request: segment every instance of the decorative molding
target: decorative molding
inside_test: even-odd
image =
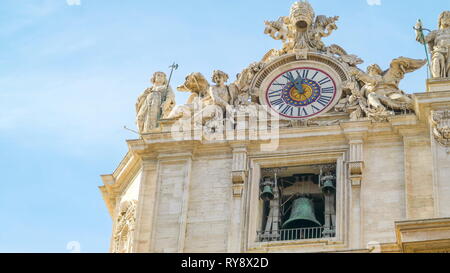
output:
[[[248,172],[247,151],[246,147],[238,147],[233,149],[232,175],[232,180],[233,186],[232,184],[233,197],[242,197],[244,183],[247,181]]]
[[[397,244],[403,253],[450,253],[450,218],[437,218],[435,219],[428,219],[396,222],[395,224],[397,240]]]
[[[432,132],[434,137],[436,141],[445,147],[450,147],[450,112],[449,110],[446,110],[442,111],[432,111],[431,118]]]
[[[136,213],[137,203],[136,199],[131,201],[126,201],[120,204],[118,215],[116,220],[115,229],[113,237],[113,253],[133,253],[133,240],[136,221]]]
[[[358,123],[342,123],[341,126],[347,139],[349,140],[349,152],[347,166],[348,173],[351,184],[358,187],[362,185],[361,184],[365,164],[364,163],[364,139],[366,139],[368,134],[370,122],[369,123],[362,121]]]
[[[350,143],[349,157],[348,167],[349,177],[351,181],[352,186],[360,186],[361,184],[363,173],[364,168],[363,149],[363,144],[364,144],[362,140],[351,140]]]

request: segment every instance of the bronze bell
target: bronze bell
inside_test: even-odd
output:
[[[274,199],[275,198],[274,191],[274,187],[275,185],[269,177],[266,177],[262,183],[261,182],[262,192],[260,198],[265,201],[270,201]]]
[[[272,186],[269,185],[265,185],[262,192],[260,196],[261,199],[265,201],[269,201],[274,199],[274,195]]]
[[[293,202],[291,214],[289,220],[283,224],[282,229],[298,229],[303,228],[320,227],[323,225],[315,218],[314,205],[313,200],[309,198],[301,197]]]
[[[324,183],[322,185],[321,189],[324,194],[326,194],[335,193],[336,191],[336,187],[335,187],[332,179],[330,178],[326,178]]]

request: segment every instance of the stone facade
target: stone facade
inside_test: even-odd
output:
[[[450,252],[450,142],[450,78],[428,80],[428,92],[409,95],[398,89],[398,83],[406,74],[423,66],[426,62],[403,57],[393,60],[390,69],[383,71],[376,65],[370,66],[367,73],[355,67],[363,61],[336,45],[327,46],[320,40],[335,31],[338,17],[316,16],[308,2],[296,2],[292,8],[290,16],[266,24],[266,34],[283,42],[282,50],[272,50],[259,62],[251,65],[240,74],[234,83],[227,85],[228,75],[215,70],[212,87],[200,73],[192,73],[178,90],[192,93],[188,103],[170,108],[172,112],[152,107],[158,120],[150,120],[140,139],[128,141],[129,152],[113,174],[102,177],[105,185],[100,188],[114,222],[111,252],[156,252],[160,253],[207,252],[413,252]],[[333,235],[282,239],[281,217],[268,226],[267,209],[280,211],[280,207],[267,206],[261,195],[264,178],[269,176],[281,190],[268,199],[286,198],[288,179],[305,179],[297,174],[311,174],[323,179],[323,166],[332,164],[333,168],[334,209],[332,213]],[[320,101],[326,90],[335,95],[320,113],[307,117],[302,113],[311,108],[300,106],[293,109],[287,104],[277,108],[269,98],[277,75],[286,71],[297,71],[299,76],[282,84],[294,101],[315,108],[314,93],[317,88]],[[318,83],[306,75],[315,71],[331,78]],[[266,231],[275,236],[269,240],[258,237],[267,225]],[[161,94],[170,89],[169,82],[157,88]],[[261,115],[262,109],[276,114]],[[322,192],[317,188],[312,194],[316,196]],[[328,87],[325,82],[335,82]]]

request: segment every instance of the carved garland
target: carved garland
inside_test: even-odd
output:
[[[433,135],[437,142],[446,147],[450,147],[450,113],[449,109],[444,111],[433,111],[431,116],[431,120]]]
[[[132,245],[133,235],[135,227],[137,200],[127,201],[120,204],[120,208],[118,216],[117,216],[115,232],[114,233],[114,242],[113,253],[128,253],[132,252]]]

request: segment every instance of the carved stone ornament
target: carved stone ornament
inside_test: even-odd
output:
[[[431,66],[431,72],[433,78],[450,78],[450,11],[445,11],[440,14],[438,22],[438,30],[431,31],[426,37],[422,36],[422,32],[417,31],[417,41],[423,44],[427,43],[432,55]],[[415,29],[419,30],[423,28],[419,21]]]
[[[126,201],[120,204],[119,212],[116,221],[114,234],[113,239],[114,240],[113,247],[113,253],[128,253],[132,252],[132,247],[133,235],[135,228],[137,200],[132,201]]]
[[[390,116],[413,113],[413,98],[398,88],[399,84],[406,74],[414,71],[425,65],[426,61],[401,57],[392,61],[389,69],[384,71],[377,65],[369,66],[366,73],[356,67],[364,61],[357,56],[348,53],[338,45],[326,46],[321,39],[330,35],[337,29],[338,17],[317,16],[308,1],[297,1],[292,5],[289,16],[280,17],[277,21],[265,21],[265,33],[274,39],[282,41],[283,46],[281,50],[272,49],[260,61],[251,64],[236,76],[236,80],[228,85],[229,75],[219,70],[212,71],[212,84],[199,72],[189,74],[177,91],[191,93],[185,105],[176,106],[173,93],[167,82],[165,74],[160,72],[154,74],[152,80],[153,86],[145,91],[136,104],[139,133],[147,133],[160,128],[160,124],[171,126],[174,132],[200,132],[206,140],[219,139],[213,136],[226,134],[231,131],[245,129],[240,127],[239,117],[255,117],[261,119],[262,110],[274,117],[281,119],[280,126],[284,128],[314,126],[332,126],[349,119],[353,121],[363,119],[368,119],[379,122],[387,121]],[[448,14],[444,13],[440,20],[440,29],[434,40],[442,46],[446,44],[446,34],[449,28]]]
[[[399,57],[391,62],[390,68],[384,71],[376,64],[372,65],[367,68],[367,73],[355,68],[349,68],[353,78],[343,84],[343,89],[347,92],[347,97],[340,101],[334,110],[348,112],[351,120],[357,120],[366,117],[376,121],[383,121],[399,112],[404,113],[412,112],[414,108],[412,97],[399,89],[399,84],[406,74],[418,70],[426,64],[426,60],[419,60],[402,57]]]
[[[328,17],[321,15],[316,17],[312,6],[306,1],[298,1],[291,6],[290,16],[281,17],[276,21],[269,21],[265,22],[266,26],[265,33],[269,35],[274,39],[283,41],[283,48],[280,50],[273,50],[267,54],[263,60],[267,60],[269,58],[291,53],[295,53],[299,59],[306,59],[308,51],[320,51],[325,52],[326,48],[322,41],[322,38],[330,36],[333,31],[337,29],[336,23],[340,17]]]
[[[435,138],[437,142],[446,147],[450,147],[450,111],[446,110],[448,111],[434,111],[432,112],[431,121],[434,138]]]

